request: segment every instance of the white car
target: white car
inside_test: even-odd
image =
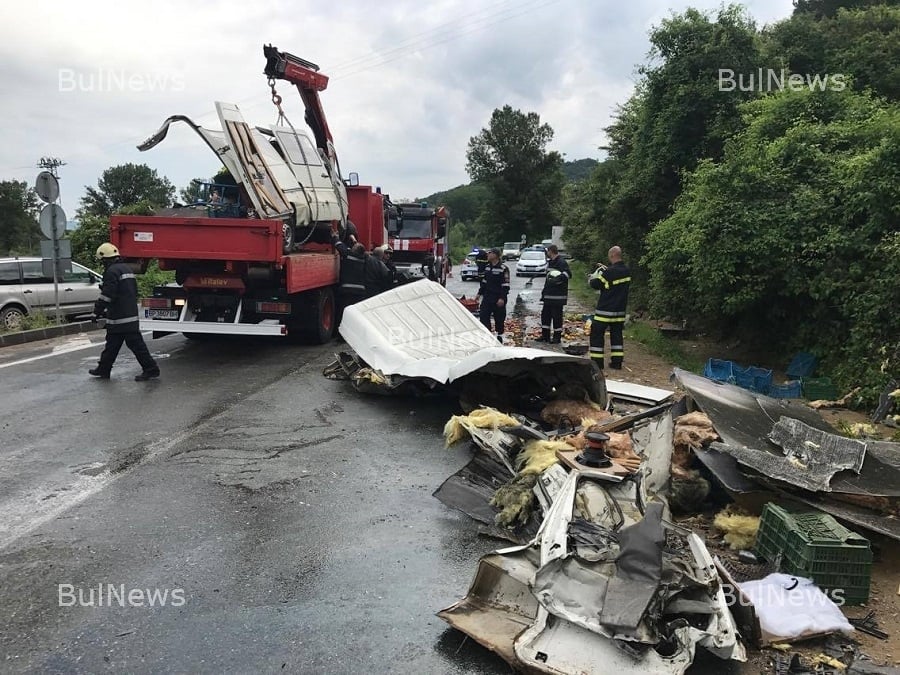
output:
[[[470,252],[466,257],[461,267],[460,276],[462,281],[479,280],[478,267],[475,261],[475,254]]]
[[[548,269],[548,265],[545,253],[541,250],[527,249],[521,253],[520,257],[516,265],[516,276],[546,276]]]

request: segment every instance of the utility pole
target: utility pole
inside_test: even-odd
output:
[[[37,164],[37,168],[41,168],[50,171],[53,176],[58,178],[58,167],[66,165],[66,162],[58,158],[57,157],[46,157],[42,157]]]
[[[60,244],[60,237],[65,234],[66,226],[66,219],[63,209],[56,203],[59,198],[58,168],[67,164],[59,158],[49,156],[40,158],[37,167],[45,170],[38,177],[36,185],[36,191],[39,197],[48,204],[41,211],[40,221],[42,232],[50,238],[50,256],[52,263],[52,271],[57,325],[61,323],[59,297],[59,270],[61,257]],[[70,259],[71,254],[69,248],[65,256]],[[46,259],[48,255],[44,254],[42,244],[42,258]]]

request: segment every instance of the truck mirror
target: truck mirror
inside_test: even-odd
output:
[[[357,172],[349,172],[348,183],[351,187],[355,187],[359,185],[359,176]]]

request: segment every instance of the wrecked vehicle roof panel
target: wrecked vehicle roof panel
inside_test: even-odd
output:
[[[587,367],[592,364],[582,357],[528,348],[500,346],[491,332],[486,328],[448,291],[438,283],[427,280],[420,280],[396,288],[350,306],[345,310],[339,331],[349,345],[372,367],[387,375],[428,378],[444,384],[452,382],[489,364],[519,360],[525,367],[529,362],[582,364]]]
[[[796,419],[811,428],[839,438],[817,412],[807,407],[760,395],[732,385],[716,383],[709,379],[675,368],[675,376],[681,382],[688,394],[710,418],[724,443],[714,443],[711,447],[734,455],[742,463],[776,480],[814,490],[821,490],[822,481],[808,476],[798,484],[798,474],[805,469],[790,460],[770,438],[773,428],[781,417]],[[858,474],[836,462],[834,476],[826,483],[831,492],[858,495],[900,497],[900,447],[892,443],[866,442],[867,453]]]

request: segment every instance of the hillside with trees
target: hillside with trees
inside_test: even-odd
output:
[[[570,248],[597,260],[612,243],[622,244],[635,273],[635,308],[649,309],[658,317],[681,320],[712,335],[766,348],[772,355],[812,350],[843,389],[861,385],[867,403],[891,378],[900,375],[900,78],[900,8],[893,3],[798,0],[793,16],[772,26],[760,27],[739,7],[726,7],[713,16],[690,10],[665,20],[651,32],[652,51],[632,98],[622,103],[608,132],[608,157],[585,183],[566,186],[561,208]],[[748,86],[720,92],[719,68],[749,75],[770,69],[776,74],[775,87]]]

